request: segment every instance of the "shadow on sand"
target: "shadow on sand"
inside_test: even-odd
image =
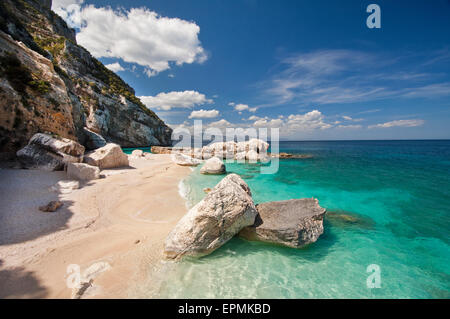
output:
[[[43,286],[41,284],[34,274],[33,272],[27,271],[22,267],[18,267],[2,269],[3,260],[0,260],[0,299],[9,298],[42,298],[46,297],[47,293],[47,289]]]

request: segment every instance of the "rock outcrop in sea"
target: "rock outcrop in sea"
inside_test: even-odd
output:
[[[258,214],[254,225],[247,227],[240,231],[239,235],[246,239],[254,241],[259,241],[291,247],[295,248],[299,248],[315,242],[324,231],[323,224],[323,219],[327,210],[319,206],[318,200],[313,198],[303,198],[272,202],[263,203],[256,206]]]
[[[294,199],[282,201],[263,203],[255,206],[251,196],[251,192],[247,184],[237,174],[230,174],[224,178],[212,189],[203,189],[207,195],[182,218],[168,236],[165,243],[164,252],[165,256],[170,259],[178,259],[184,256],[196,257],[206,255],[223,245],[236,234],[251,241],[259,241],[296,248],[300,248],[317,241],[324,230],[323,221],[326,210],[319,206],[318,200],[313,198]]]
[[[108,69],[85,49],[77,44],[74,30],[68,27],[64,20],[51,10],[51,0],[1,0],[0,6],[0,157],[12,157],[19,149],[23,148],[34,134],[40,132],[50,132],[63,138],[69,138],[85,146],[89,150],[104,146],[107,142],[119,144],[123,147],[134,147],[148,145],[170,145],[172,130],[152,111],[147,108],[135,95],[135,91],[117,75]]]
[[[257,213],[248,185],[236,174],[230,174],[223,179],[196,205],[181,219],[167,237],[164,248],[164,253],[167,258],[176,259],[186,256],[198,256],[207,255],[224,244],[239,232],[242,228],[254,224]]]
[[[225,165],[222,160],[216,157],[211,157],[213,158],[208,159],[201,168],[200,171],[201,174],[217,175],[226,174],[226,169]]]

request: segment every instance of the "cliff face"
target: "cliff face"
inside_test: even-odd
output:
[[[51,0],[1,0],[0,5],[0,152],[14,152],[27,143],[30,137],[37,132],[50,132],[85,144],[87,137],[83,131],[84,126],[101,135],[109,142],[114,142],[126,147],[150,145],[169,145],[172,130],[153,112],[145,107],[135,95],[134,90],[119,77],[91,55],[87,50],[76,44],[75,33],[61,18],[50,10]]]

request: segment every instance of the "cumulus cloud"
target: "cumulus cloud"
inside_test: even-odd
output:
[[[77,27],[81,23],[80,18],[81,5],[84,3],[84,0],[52,0],[52,10],[64,19],[71,28]]]
[[[121,63],[116,62],[114,63],[105,65],[105,67],[109,69],[114,72],[124,71],[125,69],[119,64]]]
[[[212,103],[214,100],[207,99],[205,95],[193,90],[187,90],[185,91],[174,91],[166,93],[162,92],[154,96],[140,96],[141,101],[149,108],[153,108],[161,110],[170,110],[173,108],[191,108],[197,105],[202,105],[208,103]]]
[[[176,18],[163,17],[146,8],[133,8],[129,10],[115,10],[109,7],[102,7],[98,8],[92,5],[83,6],[83,0],[60,0],[54,1],[52,7],[69,25],[78,29],[77,38],[78,43],[85,47],[96,57],[108,57],[119,58],[126,62],[135,63],[144,67],[144,71],[147,76],[153,76],[162,71],[169,69],[173,63],[179,66],[196,62],[201,63],[206,60],[207,56],[198,38],[200,28],[196,23]]]
[[[212,122],[207,126],[210,127],[217,127],[215,128],[223,129],[229,127],[233,127],[233,125],[228,121],[224,119],[219,120],[214,122]]]
[[[381,128],[400,127],[414,127],[423,125],[425,121],[421,119],[414,119],[410,120],[397,120],[378,124],[374,125],[371,125],[367,128]]]
[[[236,104],[233,102],[231,102],[227,105],[233,106],[235,110],[240,112],[244,111],[248,111],[253,113],[256,112],[257,108],[258,107],[254,107],[252,108],[248,106],[250,105],[244,104]]]
[[[219,115],[219,111],[214,109],[212,110],[207,110],[199,109],[201,110],[194,111],[193,110],[189,116],[190,120],[192,118],[214,118],[218,116]]]

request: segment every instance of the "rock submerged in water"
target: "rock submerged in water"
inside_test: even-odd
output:
[[[168,236],[165,242],[164,253],[167,258],[172,259],[177,259],[184,256],[198,256],[207,255],[224,244],[239,232],[243,228],[254,224],[257,213],[248,185],[236,174],[230,174],[224,178],[196,205],[180,220]]]
[[[282,245],[295,248],[299,248],[309,244],[315,242],[323,232],[323,219],[327,210],[319,206],[317,199],[303,198],[305,199],[294,199],[282,201],[263,203],[256,206],[258,214],[254,225],[247,227],[240,231],[239,235],[245,239]]]
[[[351,227],[363,229],[373,229],[375,226],[375,222],[369,217],[353,213],[344,211],[328,211],[327,214],[326,219],[332,226],[344,228]]]
[[[107,145],[85,155],[84,158],[84,162],[88,164],[93,166],[97,166],[101,169],[110,168],[129,166],[128,156],[124,153],[119,145],[112,143],[108,143]]]
[[[208,159],[205,163],[200,170],[201,175],[202,174],[206,174],[217,175],[224,174],[226,173],[226,169],[225,165],[222,160],[216,157],[211,157],[213,158]]]
[[[27,145],[16,153],[16,155],[20,163],[26,168],[34,168],[52,171],[59,170],[63,170],[67,163],[74,163],[81,162],[85,149],[82,145],[72,140],[66,138],[54,137],[50,135],[42,133],[36,133],[29,141],[28,145]]]

